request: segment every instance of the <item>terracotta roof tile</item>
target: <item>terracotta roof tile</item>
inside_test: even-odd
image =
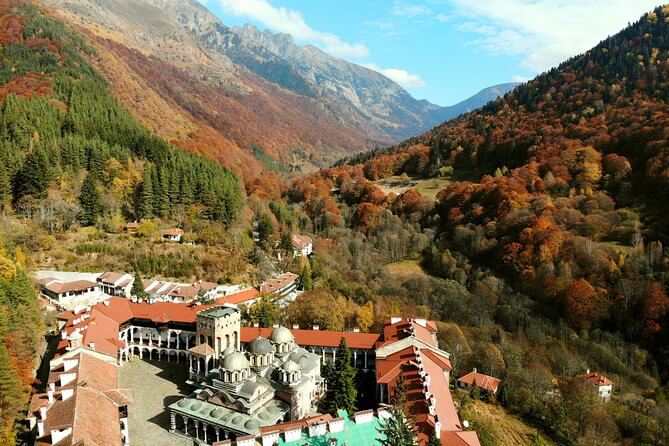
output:
[[[475,370],[459,378],[458,382],[468,385],[475,385],[480,388],[492,392],[496,392],[498,388],[501,381],[500,379],[487,375],[480,373]]]
[[[346,339],[348,348],[369,350],[373,349],[375,344],[380,338],[380,334],[348,332],[340,332],[321,330],[314,330],[294,329],[290,330],[294,337],[297,344],[301,346],[318,346],[337,347],[342,337]],[[241,342],[247,343],[259,336],[268,338],[273,330],[272,328],[264,328],[242,327],[240,335]]]
[[[583,379],[594,384],[599,387],[602,386],[608,386],[613,384],[613,381],[612,381],[602,374],[597,372],[592,372],[579,376]]]
[[[292,243],[295,248],[299,250],[306,248],[309,244],[313,244],[313,240],[308,236],[295,233],[296,234],[292,234]]]
[[[265,294],[270,294],[275,292],[296,281],[300,277],[296,274],[292,273],[285,273],[277,278],[271,279],[264,282],[259,286],[260,293]]]

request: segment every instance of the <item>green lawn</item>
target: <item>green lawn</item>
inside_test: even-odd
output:
[[[386,194],[391,193],[400,194],[411,188],[414,188],[424,196],[433,200],[436,200],[438,192],[448,186],[452,182],[447,178],[424,178],[416,176],[409,176],[409,182],[406,184],[403,183],[400,176],[395,176],[387,177],[373,182]]]

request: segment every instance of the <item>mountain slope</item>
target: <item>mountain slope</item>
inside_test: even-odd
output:
[[[417,101],[398,85],[377,72],[330,56],[311,46],[296,46],[288,35],[260,31],[249,25],[242,28],[229,28],[195,0],[115,0],[107,2],[88,0],[47,0],[54,10],[75,25],[86,29],[102,48],[99,67],[116,87],[124,103],[144,122],[167,139],[188,149],[209,152],[247,178],[259,169],[246,167],[254,144],[270,156],[288,162],[299,158],[303,162],[325,164],[345,154],[391,143],[422,131],[456,114],[449,108],[442,108],[426,101]],[[172,109],[155,113],[143,104],[161,101]],[[160,117],[177,115],[183,124],[178,128]],[[130,93],[126,86],[132,77],[143,86]],[[162,72],[165,82],[154,84],[153,79],[142,77]],[[489,98],[482,96],[467,107],[483,105]],[[167,73],[173,73],[175,79],[167,79]],[[233,161],[225,161],[228,152]]]
[[[472,111],[485,105],[489,102],[503,96],[521,84],[520,83],[512,82],[497,85],[483,89],[474,95],[454,105],[443,107],[433,112],[433,116],[441,123],[451,120],[461,115]]]
[[[189,153],[171,146],[142,126],[113,98],[108,84],[86,59],[95,59],[95,52],[82,37],[74,33],[62,23],[44,14],[31,2],[15,1],[16,8],[3,7],[0,21],[6,25],[0,35],[3,44],[0,50],[0,179],[0,207],[12,204],[18,213],[29,216],[37,214],[40,209],[49,209],[50,231],[65,230],[84,214],[83,224],[92,226],[105,211],[105,223],[111,229],[115,222],[171,215],[176,209],[199,208],[200,216],[228,223],[236,217],[243,203],[243,192],[239,180],[232,172],[211,159]]]
[[[423,259],[435,275],[458,280],[457,263],[491,270],[513,282],[517,290],[532,297],[541,316],[567,321],[574,330],[609,330],[645,345],[658,356],[654,359],[668,366],[669,307],[666,245],[669,241],[669,30],[669,6],[662,7],[644,16],[639,21],[585,53],[571,59],[486,106],[455,119],[360,164],[327,169],[304,182],[296,182],[289,195],[297,202],[313,192],[312,181],[324,192],[336,185],[349,205],[355,226],[368,231],[384,209],[391,208],[437,229],[438,238]],[[412,190],[396,198],[386,197],[372,184],[364,181],[403,173],[450,178],[451,184],[439,193],[435,210]],[[332,199],[328,195],[311,201]]]

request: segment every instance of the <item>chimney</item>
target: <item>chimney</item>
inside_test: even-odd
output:
[[[473,373],[477,373],[477,369],[475,366],[473,369]]]
[[[360,328],[356,327],[354,327],[353,330],[354,333],[358,333],[360,332]]]
[[[50,389],[47,391],[47,395],[49,404],[53,404],[54,400],[54,391]]]
[[[40,416],[41,420],[46,420],[47,416],[47,408],[43,406],[39,408]]]
[[[586,374],[590,374],[590,370],[588,367],[586,370]]]
[[[312,328],[313,330],[318,331],[320,329],[319,325],[313,325]]]
[[[95,350],[95,344],[94,342],[90,342],[89,344],[89,348],[92,350]]]
[[[299,327],[299,324],[293,324],[292,327],[292,329],[296,330],[299,329],[300,325]]]

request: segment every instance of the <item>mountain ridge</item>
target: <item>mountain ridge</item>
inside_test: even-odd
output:
[[[293,146],[308,145],[325,154],[332,149],[319,150],[318,145],[333,148],[341,155],[378,146],[384,146],[422,132],[452,115],[439,114],[440,107],[423,100],[416,100],[398,85],[376,71],[329,56],[314,46],[296,46],[291,36],[259,30],[252,26],[230,28],[198,2],[185,0],[116,0],[110,2],[47,0],[49,4],[73,24],[86,29],[94,35],[134,48],[146,56],[154,56],[187,72],[199,81],[212,85],[243,102],[261,91],[274,106],[264,108],[284,109],[281,102],[302,101],[305,121],[318,113],[323,116],[308,126],[327,125],[330,130],[321,131],[322,139],[300,134],[300,123],[291,124]],[[281,147],[268,137],[254,142],[262,146],[271,156],[288,160],[293,147]],[[277,84],[281,89],[268,87],[267,82]],[[247,141],[241,144],[246,151],[250,145]],[[309,160],[311,153],[299,155]],[[280,141],[281,130],[274,129]]]

